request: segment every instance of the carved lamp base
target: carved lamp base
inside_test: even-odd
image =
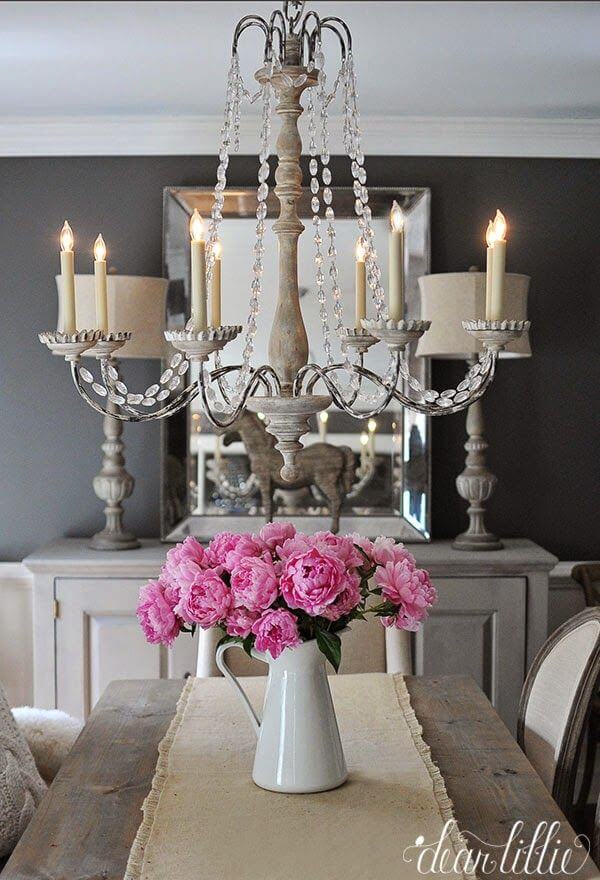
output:
[[[488,445],[484,438],[484,426],[482,404],[480,399],[471,404],[467,412],[466,426],[468,437],[464,447],[467,453],[464,470],[456,479],[456,485],[459,495],[469,503],[467,511],[469,519],[468,529],[455,538],[453,546],[456,550],[487,551],[500,550],[503,543],[485,527],[485,504],[492,494],[497,484],[497,477],[489,471],[486,465],[485,454]]]
[[[108,413],[103,420],[104,435],[102,469],[94,478],[93,485],[97,497],[105,502],[104,512],[106,520],[105,527],[93,536],[90,543],[92,549],[104,551],[131,550],[141,546],[139,540],[129,531],[124,528],[122,502],[132,495],[135,481],[125,468],[124,445],[122,439],[123,423]],[[109,402],[108,409],[114,409],[115,405]]]
[[[133,533],[127,531],[115,532],[109,529],[103,529],[92,537],[89,545],[92,549],[104,551],[125,550],[137,549],[141,546],[141,542],[137,539]]]

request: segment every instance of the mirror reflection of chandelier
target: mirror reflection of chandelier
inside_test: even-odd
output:
[[[122,379],[116,354],[132,335],[126,328],[108,328],[106,300],[106,248],[100,236],[95,247],[96,329],[77,330],[75,319],[74,238],[67,223],[61,237],[61,329],[40,333],[40,341],[70,362],[72,378],[81,396],[96,410],[125,421],[144,421],[168,417],[200,396],[203,411],[217,430],[231,426],[245,409],[265,414],[267,427],[284,459],[281,476],[292,485],[298,474],[296,458],[310,418],[332,404],[360,420],[380,414],[392,401],[426,415],[446,415],[464,409],[483,395],[493,377],[499,351],[529,328],[528,322],[512,320],[503,313],[506,220],[499,211],[488,229],[488,284],[485,318],[463,322],[463,328],[482,344],[482,352],[457,388],[439,392],[424,387],[410,374],[407,346],[428,332],[430,321],[404,319],[405,222],[400,205],[392,205],[388,243],[389,291],[384,290],[373,228],[360,128],[352,38],[348,27],[338,16],[321,17],[298,2],[287,2],[267,20],[257,15],[244,16],[235,28],[212,210],[205,238],[205,224],[196,210],[190,222],[191,316],[184,329],[165,331],[165,337],[177,350],[157,382],[141,393],[132,393]],[[242,106],[257,103],[262,107],[254,252],[248,316],[245,327],[221,324],[220,234],[230,152],[239,150]],[[329,147],[329,113],[334,100],[342,103],[344,149],[352,171],[358,238],[356,252],[356,312],[350,322],[344,316],[338,276],[335,215]],[[304,228],[297,215],[297,202],[302,192],[302,143],[298,129],[302,93],[307,92],[308,145],[315,275],[323,339],[323,362],[308,363],[308,342],[299,302],[298,279],[298,239]],[[272,176],[271,125],[273,110],[282,120],[276,144],[275,192],[281,209],[273,228],[279,245],[279,288],[269,345],[269,364],[253,366],[254,339],[260,315],[268,192]],[[245,30],[257,27],[264,35],[263,66],[254,74],[259,88],[253,93],[246,86],[239,66],[238,43]],[[375,344],[388,347],[388,367],[381,375],[365,367],[366,352]],[[222,349],[244,332],[242,363],[227,366],[221,362]],[[325,72],[324,37],[332,32],[339,64],[331,83]],[[79,362],[83,351],[96,356],[101,374],[98,379]],[[342,355],[333,356],[336,344]]]

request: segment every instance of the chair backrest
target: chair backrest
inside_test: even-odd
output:
[[[568,813],[572,804],[578,753],[591,700],[600,671],[600,607],[587,609],[566,622],[550,636],[537,655],[527,676],[520,701],[517,734],[519,744],[562,810]]]
[[[583,586],[586,604],[589,607],[600,605],[600,562],[593,562],[591,563],[581,563],[575,566],[571,573],[571,577]]]

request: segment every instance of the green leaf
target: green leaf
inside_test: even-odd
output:
[[[254,640],[254,635],[250,634],[246,637],[245,637],[242,643],[242,647],[249,657],[253,657],[251,651],[253,646]]]
[[[318,648],[325,656],[337,673],[341,662],[341,642],[340,638],[336,633],[332,633],[321,629],[316,629],[316,637]]]

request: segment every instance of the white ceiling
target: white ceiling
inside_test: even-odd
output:
[[[463,119],[501,135],[500,120],[509,120],[513,130],[524,119],[528,131],[583,133],[586,139],[598,136],[600,115],[600,2],[340,2],[320,0],[311,4],[318,12],[344,16],[353,31],[363,117],[375,117],[375,126],[416,119],[438,126],[447,121],[449,130],[457,133]],[[171,2],[5,2],[0,5],[0,144],[12,136],[15,145],[40,123],[51,127],[59,123],[75,137],[78,121],[90,131],[104,118],[109,128],[120,120],[141,130],[153,120],[190,126],[220,116],[234,22],[248,11],[268,15],[277,2]],[[248,79],[260,55],[258,31],[243,35],[240,53]]]

